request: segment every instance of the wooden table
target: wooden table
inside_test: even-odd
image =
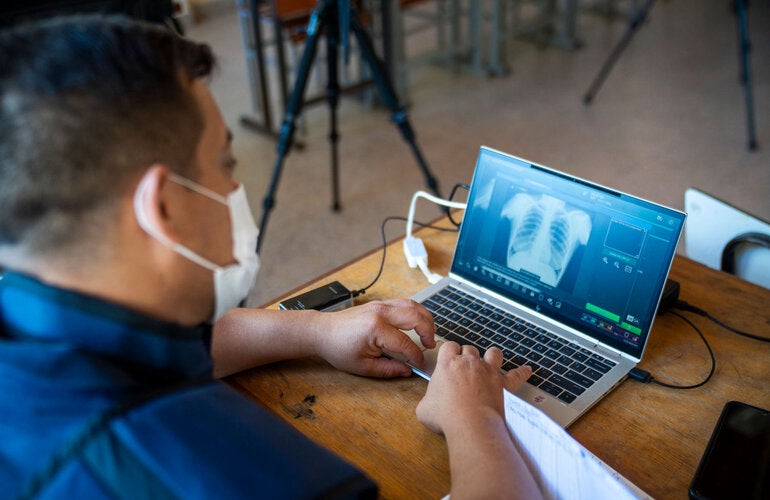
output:
[[[362,378],[337,371],[319,359],[303,359],[254,369],[227,378],[229,383],[265,405],[303,433],[361,468],[380,485],[382,498],[439,498],[449,492],[450,483],[447,450],[443,438],[428,431],[415,419],[415,408],[425,392],[426,382],[420,378],[385,380]],[[770,344],[737,336],[696,315],[684,313],[702,330],[715,352],[718,367],[712,380],[700,389],[678,390],[627,380],[571,426],[568,432],[601,459],[656,498],[687,498],[687,488],[724,403],[735,399],[770,409]],[[677,255],[670,276],[682,285],[680,298],[703,309],[737,329],[770,336],[770,291]],[[710,362],[705,346],[694,330],[678,317],[669,313],[657,318],[640,367],[650,371],[657,380],[686,386],[704,379],[709,370]],[[358,301],[410,296],[428,284],[419,270],[407,268],[399,240],[389,245],[382,279]],[[325,276],[305,288],[338,279],[351,289],[369,284],[379,266],[381,251],[375,251]],[[428,251],[432,271],[447,273],[456,235],[428,229],[421,233]]]

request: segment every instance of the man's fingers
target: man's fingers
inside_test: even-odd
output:
[[[436,346],[435,337],[436,327],[431,314],[424,307],[413,300],[409,299],[392,299],[380,302],[383,307],[383,313],[385,318],[389,323],[398,328],[404,330],[414,330],[420,338],[421,343],[427,348],[432,348]]]
[[[510,392],[514,392],[525,383],[532,373],[531,367],[527,365],[523,365],[507,372],[504,377],[505,381],[505,388]]]
[[[502,366],[503,358],[502,351],[496,347],[492,347],[486,351],[483,358],[485,362],[498,369]]]
[[[457,343],[453,341],[446,341],[439,349],[439,355],[440,357],[442,352],[445,352],[445,355],[451,354],[458,355],[462,353],[462,347]]]
[[[379,347],[391,357],[400,361],[414,365],[420,368],[424,367],[425,362],[422,350],[407,334],[397,329],[396,335],[388,335],[382,339],[382,343]]]
[[[391,299],[379,302],[388,309],[392,309],[393,314],[388,314],[390,319],[399,322],[405,321],[418,322],[423,322],[433,324],[433,317],[427,309],[412,299]],[[401,328],[406,328],[405,326],[395,325]],[[386,310],[386,313],[392,312]]]
[[[382,378],[405,377],[411,376],[411,367],[401,361],[394,359],[390,359],[383,357],[378,358],[374,358],[371,360],[368,372],[361,374],[367,376],[373,376]]]

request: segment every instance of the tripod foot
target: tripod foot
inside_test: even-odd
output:
[[[756,140],[755,139],[751,139],[748,143],[748,148],[750,152],[754,152],[758,150],[758,144]]]

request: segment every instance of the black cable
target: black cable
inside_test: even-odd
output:
[[[685,311],[688,311],[701,316],[705,317],[725,329],[736,334],[759,341],[766,342],[770,342],[770,338],[757,335],[739,330],[727,325],[704,310],[681,300],[677,300],[672,307]]]
[[[665,387],[677,389],[691,389],[699,387],[703,385],[709,381],[715,372],[715,358],[712,350],[705,337],[695,324],[686,317],[672,309],[690,312],[699,315],[708,319],[725,329],[738,335],[763,342],[770,342],[770,338],[757,335],[734,328],[724,323],[710,314],[706,311],[698,307],[681,300],[677,300],[671,304],[671,312],[685,321],[693,327],[704,342],[709,352],[712,362],[711,370],[705,380],[697,384],[686,386],[680,386],[664,383],[656,380],[648,371],[637,368],[632,369],[629,373],[630,377],[642,383],[648,383],[652,382]]]
[[[402,216],[391,216],[384,219],[381,225],[382,251],[382,257],[378,271],[371,283],[360,289],[351,292],[351,297],[355,298],[356,297],[363,294],[377,282],[383,272],[387,249],[387,240],[385,232],[385,227],[388,222],[394,220],[399,220],[407,222],[409,218]],[[458,228],[450,228],[438,226],[417,221],[412,221],[415,225],[426,228],[449,232],[457,232]]]
[[[651,382],[664,387],[674,389],[694,389],[705,385],[712,377],[715,372],[716,366],[716,360],[712,348],[699,328],[688,318],[676,311],[671,311],[671,313],[679,317],[690,325],[698,334],[706,346],[711,360],[711,367],[709,373],[704,380],[698,383],[690,385],[676,385],[663,382],[655,379],[648,371],[636,368],[629,371],[629,376],[638,381],[644,383],[649,383]]]
[[[711,347],[707,340],[699,328],[688,318],[676,311],[672,311],[672,313],[688,323],[698,334],[703,341],[708,351],[711,361],[711,368],[706,378],[700,382],[692,385],[684,386],[680,386],[661,382],[651,377],[651,382],[664,387],[675,389],[692,389],[700,387],[706,384],[712,377],[715,372],[716,364],[715,356]]]
[[[468,191],[470,189],[469,185],[462,183],[455,184],[450,193],[448,200],[452,201],[458,189],[462,188]],[[447,210],[448,220],[455,226],[459,228],[461,223],[456,221],[453,219],[451,211]]]

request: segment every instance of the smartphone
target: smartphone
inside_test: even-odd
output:
[[[691,499],[770,499],[770,411],[736,401],[729,401],[724,407],[699,464],[690,486],[689,495]]]

